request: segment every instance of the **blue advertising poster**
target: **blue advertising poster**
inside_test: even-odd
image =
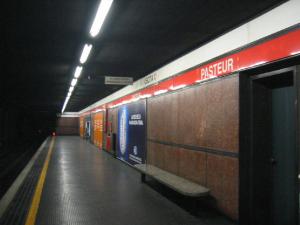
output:
[[[146,135],[146,104],[145,100],[137,102],[121,106],[118,111],[118,133],[117,156],[118,158],[129,163],[133,165],[138,164],[144,163],[145,159],[146,151],[146,141],[145,143]]]

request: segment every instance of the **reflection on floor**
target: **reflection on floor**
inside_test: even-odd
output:
[[[88,142],[77,137],[56,137],[54,149],[49,166],[45,184],[43,190],[36,220],[36,225],[60,225],[64,224],[73,225],[78,224],[93,225],[97,224],[108,225],[128,224],[133,225],[195,225],[207,224],[216,225],[232,225],[234,223],[215,211],[207,207],[204,201],[186,198],[181,196],[169,189],[148,178],[146,185],[140,182],[140,175],[136,170],[116,159],[106,152],[100,151]],[[26,213],[20,210],[20,202],[18,207],[11,207],[9,212],[6,216],[7,219],[2,220],[0,224],[24,224]],[[24,191],[16,195],[21,199],[27,199],[27,203],[22,206],[28,205],[28,197],[23,197],[32,195],[32,191],[22,195]],[[39,164],[33,168],[38,169],[46,154],[42,155],[39,160]],[[33,173],[28,177],[38,177],[37,173]],[[45,145],[46,152],[49,145]],[[18,222],[14,218],[18,215]]]

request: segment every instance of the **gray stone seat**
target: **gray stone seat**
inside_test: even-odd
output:
[[[198,184],[168,172],[152,165],[146,164],[136,164],[135,167],[142,175],[142,180],[144,183],[145,179],[145,175],[151,177],[170,188],[183,195],[193,197],[199,197],[206,196],[209,194],[210,190],[207,188]]]

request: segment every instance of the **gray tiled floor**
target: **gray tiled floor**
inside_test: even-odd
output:
[[[180,207],[146,184],[141,184],[139,173],[132,168],[117,160],[106,153],[98,150],[95,147],[78,137],[57,137],[55,143],[53,154],[51,159],[39,209],[36,224],[41,225],[73,225],[77,224],[92,225],[98,224],[105,225],[178,225],[182,225],[207,224],[208,220],[196,217]],[[217,219],[218,223],[209,223],[212,224],[229,224],[229,221]]]

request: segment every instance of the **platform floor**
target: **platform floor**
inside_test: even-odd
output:
[[[35,224],[40,225],[77,225],[81,224],[88,225],[94,225],[98,224],[105,225],[186,225],[217,224],[232,224],[228,219],[210,214],[208,219],[205,214],[199,217],[194,215],[148,184],[144,184],[140,182],[140,174],[134,169],[105,152],[101,151],[86,141],[78,137],[56,137],[53,150],[51,157],[36,216]],[[49,142],[44,148],[42,153],[25,182],[21,188],[7,212],[3,217],[0,224],[25,224],[28,211],[32,204],[31,201],[37,181],[49,149]]]

